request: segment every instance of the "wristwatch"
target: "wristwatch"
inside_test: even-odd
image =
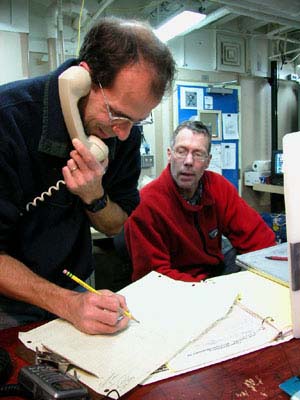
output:
[[[84,205],[85,209],[92,213],[95,213],[105,208],[107,204],[108,198],[107,199],[107,194],[104,190],[104,193],[102,197],[93,201],[92,203],[88,204],[84,203]]]

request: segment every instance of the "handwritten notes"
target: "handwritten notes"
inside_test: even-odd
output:
[[[210,329],[187,346],[172,359],[148,377],[142,384],[146,384],[177,375],[213,364],[272,345],[289,340],[293,337],[291,317],[289,289],[251,272],[244,271],[239,273],[213,278],[206,281],[205,285],[218,287],[219,291],[223,293],[223,288],[236,288],[240,295],[240,299],[217,324],[212,325]]]

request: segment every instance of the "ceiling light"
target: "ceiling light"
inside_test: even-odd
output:
[[[183,35],[193,30],[196,25],[207,16],[205,14],[189,11],[184,11],[169,20],[160,27],[153,31],[156,35],[161,41],[166,42],[171,39],[177,36]]]

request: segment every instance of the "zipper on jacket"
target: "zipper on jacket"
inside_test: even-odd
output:
[[[222,260],[217,257],[216,255],[212,254],[207,250],[207,246],[206,242],[205,237],[200,227],[199,221],[198,219],[198,215],[199,214],[195,213],[194,218],[195,226],[203,243],[204,252],[208,255],[217,259],[219,263],[222,263]]]

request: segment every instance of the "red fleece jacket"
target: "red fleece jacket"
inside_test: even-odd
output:
[[[153,270],[178,280],[189,281],[199,281],[215,274],[218,266],[223,260],[221,245],[222,235],[226,236],[239,253],[244,253],[275,245],[275,236],[273,232],[265,223],[258,213],[247,204],[239,195],[235,187],[227,180],[217,173],[205,171],[201,179],[203,184],[203,191],[200,205],[189,205],[179,193],[170,173],[169,165],[157,179],[146,185],[141,191],[141,200],[139,205],[128,219],[125,225],[125,233],[126,243],[133,263],[133,280],[136,280]]]

